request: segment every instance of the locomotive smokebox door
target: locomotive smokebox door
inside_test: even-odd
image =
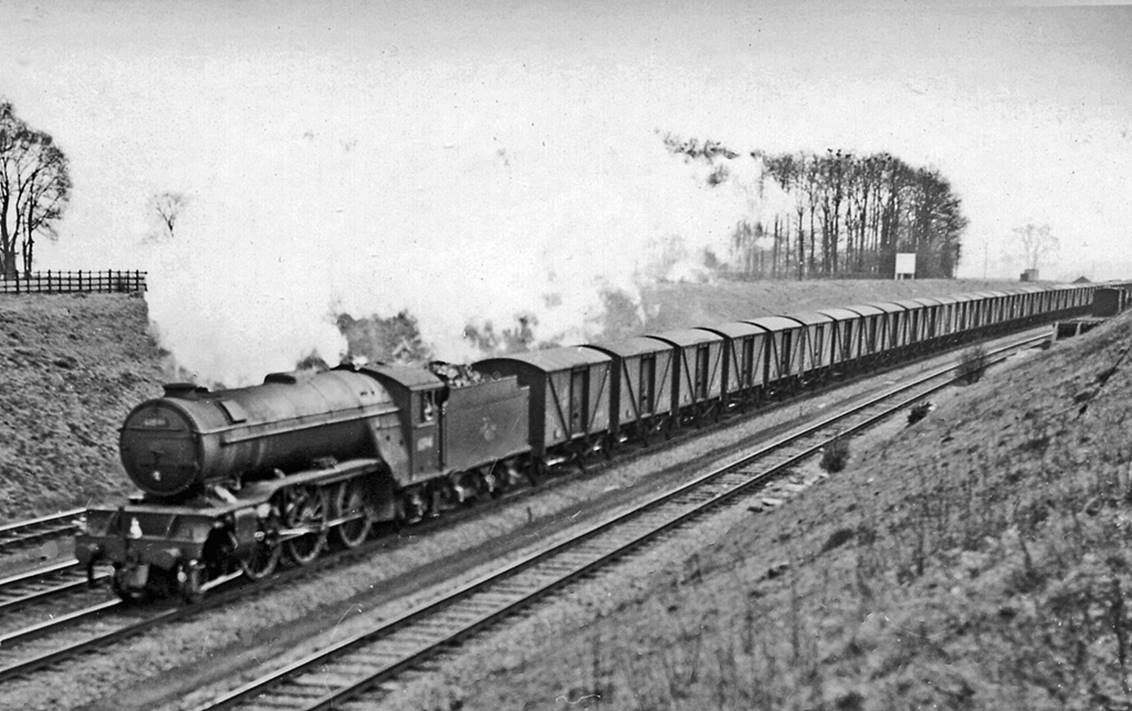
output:
[[[120,433],[120,451],[125,469],[134,474],[136,483],[147,492],[159,496],[176,494],[191,486],[198,472],[193,465],[198,460],[198,447],[189,420],[169,402],[151,401],[133,411]]]

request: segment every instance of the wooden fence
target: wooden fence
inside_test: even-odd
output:
[[[73,293],[77,292],[100,293],[129,293],[146,291],[146,271],[118,271],[114,270],[96,271],[48,271],[44,272],[33,272],[29,275],[21,274],[11,279],[0,278],[0,294],[39,293]]]

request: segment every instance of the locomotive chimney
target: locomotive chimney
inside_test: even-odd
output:
[[[165,397],[185,399],[197,399],[199,395],[208,392],[208,388],[191,383],[183,382],[177,382],[175,383],[168,383],[163,385]]]

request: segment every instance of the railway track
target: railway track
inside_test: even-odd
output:
[[[180,608],[160,609],[130,607],[116,597],[65,614],[55,615],[49,619],[0,636],[0,682],[90,650],[96,649],[159,624],[166,623],[185,612]]]
[[[211,601],[187,606],[132,606],[115,597],[105,598],[68,612],[48,615],[45,619],[0,635],[0,682],[27,674],[35,670],[138,634],[156,626],[182,619],[208,608],[227,603],[232,599],[231,591],[226,595],[217,595]],[[219,589],[238,578],[238,573],[210,583]]]
[[[73,558],[0,579],[0,620],[18,609],[89,589],[86,572]],[[100,584],[108,579],[109,573],[103,569],[93,575],[93,582]]]
[[[957,380],[957,367],[940,368],[796,431],[623,513],[493,572],[435,601],[334,644],[219,697],[197,711],[217,711],[230,708],[280,709],[370,708],[404,673],[423,669],[428,662],[534,604],[551,598],[580,580],[644,550],[661,537],[692,524],[719,507],[743,501],[746,494],[756,492],[784,470],[819,452],[828,441],[865,429]],[[1011,352],[1049,338],[1045,335],[1023,339],[988,352],[988,363],[1000,362]]]
[[[12,552],[49,539],[61,537],[73,533],[77,525],[77,519],[85,513],[85,509],[77,508],[33,519],[0,525],[0,555],[6,555]]]

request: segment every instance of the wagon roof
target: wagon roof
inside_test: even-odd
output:
[[[828,323],[833,320],[830,316],[817,312],[802,312],[800,313],[788,314],[784,317],[797,321],[806,325],[811,325],[823,323]]]
[[[769,331],[780,331],[800,328],[798,322],[782,316],[767,316],[753,319],[745,320],[745,322],[764,328]]]
[[[646,337],[674,344],[682,347],[723,341],[723,336],[700,329],[691,328],[675,330],[654,334],[647,334]]]
[[[945,296],[941,297],[918,297],[910,300],[913,302],[926,306],[933,306],[951,303],[955,303],[955,299]]]
[[[872,316],[884,313],[882,309],[871,305],[859,304],[845,307],[845,309],[856,313],[862,316]]]
[[[696,328],[720,334],[730,338],[738,338],[763,333],[762,329],[750,323],[746,322],[737,321],[702,326]]]
[[[828,316],[835,321],[841,321],[860,319],[862,315],[846,308],[835,307],[823,309],[820,313]]]
[[[893,302],[871,302],[873,303],[867,304],[887,313],[899,312],[904,311],[904,308]]]
[[[609,354],[613,354],[623,358],[672,350],[671,345],[641,336],[636,336],[625,339],[606,343],[588,344],[582,347],[592,349]]]
[[[546,372],[566,370],[579,366],[612,362],[610,356],[593,349],[580,346],[568,346],[504,355],[478,361],[472,365],[476,367],[484,364],[509,361],[529,365]]]
[[[926,305],[916,300],[907,299],[905,300],[900,300],[891,302],[908,310],[921,309]]]

